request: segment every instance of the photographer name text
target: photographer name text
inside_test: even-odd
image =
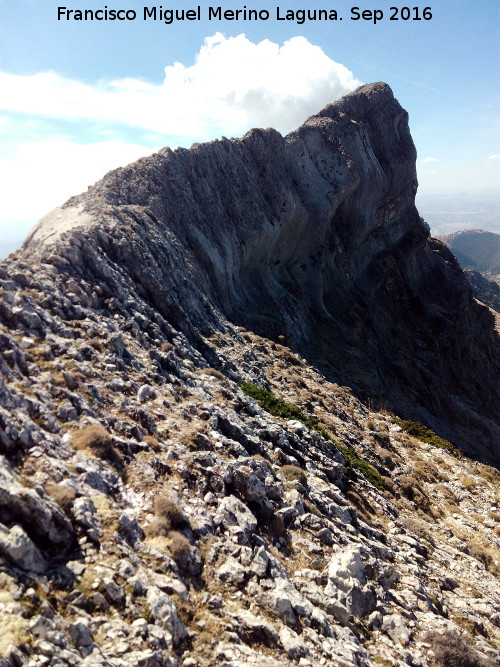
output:
[[[307,22],[330,21],[341,21],[345,19],[352,21],[369,22],[375,25],[383,21],[428,21],[432,19],[432,7],[406,6],[395,6],[383,9],[364,9],[357,6],[351,7],[348,13],[334,9],[292,9],[277,7],[272,11],[265,9],[252,9],[245,6],[235,9],[212,6],[203,7],[199,5],[188,9],[173,9],[160,6],[144,6],[140,12],[134,9],[112,9],[105,6],[101,9],[77,9],[61,6],[57,8],[57,21],[134,21],[138,20],[163,23],[169,25],[179,22],[208,20],[213,21],[266,21],[270,20],[283,21],[292,21],[300,25]]]

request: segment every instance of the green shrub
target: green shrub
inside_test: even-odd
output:
[[[340,452],[344,457],[346,461],[346,468],[356,469],[365,476],[367,480],[377,488],[382,489],[384,485],[382,477],[375,468],[359,457],[354,449],[349,445],[342,445],[336,442],[335,445]]]
[[[331,436],[319,423],[317,417],[309,417],[297,406],[287,402],[268,391],[252,383],[242,383],[239,385],[243,392],[258,402],[266,411],[275,416],[278,416],[288,420],[292,419],[299,421],[312,430],[317,430],[326,440],[332,440]]]
[[[456,456],[462,456],[461,452],[449,442],[439,436],[432,430],[418,422],[401,419],[393,415],[391,415],[393,422],[400,426],[405,432],[421,441],[445,450]]]
[[[300,421],[310,428],[316,428],[318,421],[316,418],[308,418],[300,408],[277,397],[270,392],[252,383],[243,383],[239,385],[243,392],[257,401],[266,411],[275,416],[279,416],[285,419],[292,419]]]

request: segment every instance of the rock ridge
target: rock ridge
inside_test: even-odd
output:
[[[408,116],[385,83],[365,85],[311,117],[297,130],[284,137],[274,130],[252,130],[241,139],[221,140],[174,151],[167,148],[132,165],[109,173],[96,185],[46,216],[26,239],[21,255],[57,266],[59,270],[101,285],[106,298],[120,301],[122,310],[131,292],[147,302],[156,312],[190,336],[223,327],[226,319],[276,339],[280,335],[331,378],[353,387],[358,394],[425,423],[473,454],[494,460],[491,442],[498,442],[498,343],[490,313],[476,304],[457,264],[442,244],[429,238],[429,229],[419,218],[414,201],[417,184],[415,165],[416,153],[408,127]]]

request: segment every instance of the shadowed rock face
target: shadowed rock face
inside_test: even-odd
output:
[[[251,131],[241,139],[223,140],[174,151],[163,150],[128,167],[111,172],[86,192],[44,217],[23,245],[22,256],[54,265],[58,270],[99,285],[106,308],[126,315],[145,301],[156,313],[195,340],[198,333],[224,327],[226,319],[271,337],[280,335],[331,378],[353,387],[357,392],[408,417],[421,420],[469,452],[493,461],[498,441],[498,340],[491,312],[475,303],[456,260],[441,242],[429,238],[429,228],[420,220],[414,201],[416,189],[415,150],[408,127],[408,117],[386,84],[378,83],[362,87],[308,119],[299,129],[284,137],[272,129]]]

